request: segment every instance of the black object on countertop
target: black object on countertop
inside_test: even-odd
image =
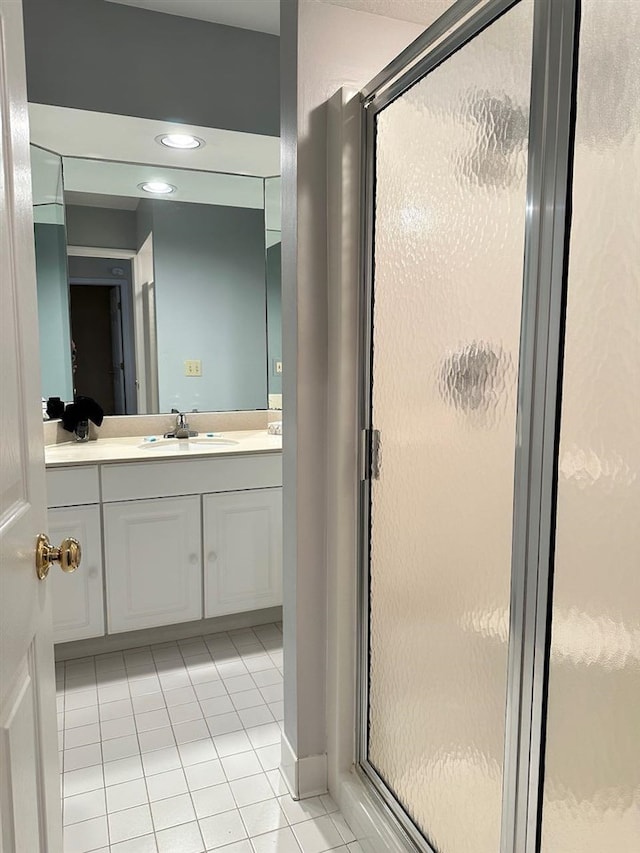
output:
[[[91,420],[98,427],[102,424],[104,417],[104,412],[102,408],[93,398],[81,396],[77,396],[72,403],[67,405],[62,416],[62,424],[64,429],[70,432],[74,432],[81,421]]]
[[[49,397],[46,406],[46,412],[50,419],[58,419],[62,418],[65,408],[64,402],[58,397]]]

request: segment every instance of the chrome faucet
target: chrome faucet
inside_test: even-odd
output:
[[[186,420],[185,414],[172,410],[172,413],[176,413],[176,422],[174,430],[171,432],[165,433],[164,437],[169,438],[186,439],[190,437],[194,437],[198,435],[198,432],[189,428],[189,424]]]
[[[89,423],[87,419],[79,421],[76,426],[74,432],[76,442],[85,442],[89,441]]]

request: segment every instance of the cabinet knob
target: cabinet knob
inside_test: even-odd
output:
[[[36,569],[39,580],[43,580],[47,577],[51,565],[55,562],[59,563],[62,570],[66,573],[74,572],[80,565],[82,553],[80,543],[75,538],[69,537],[63,539],[59,548],[52,546],[47,534],[39,534],[36,546]]]
[[[194,565],[198,562],[198,558],[197,554],[193,553],[189,556],[189,560],[190,564]]]
[[[210,551],[207,556],[208,562],[215,562],[217,559],[217,555],[214,551]]]

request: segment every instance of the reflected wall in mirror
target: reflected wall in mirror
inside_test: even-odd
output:
[[[265,180],[266,265],[267,311],[268,372],[269,409],[282,409],[282,310],[281,287],[281,178],[276,176]]]
[[[191,127],[40,105],[31,105],[34,202],[43,398],[56,396],[68,401],[78,394],[95,398],[107,414],[247,410],[281,407],[280,179],[266,176],[279,162],[279,139],[255,135]],[[159,143],[160,132],[187,132],[207,143],[200,150],[172,150]],[[60,150],[62,157],[37,144]],[[106,159],[109,150],[122,159]],[[215,165],[234,171],[216,171]]]
[[[38,308],[42,393],[43,400],[56,395],[64,400],[71,400],[73,395],[72,370],[72,357],[66,252],[65,221],[62,176],[62,157],[32,144],[31,150],[32,184]]]

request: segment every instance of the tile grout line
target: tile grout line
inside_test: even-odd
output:
[[[226,781],[225,783],[229,788],[233,802],[235,803],[235,809],[230,811],[235,811],[237,810],[245,830],[247,838],[251,847],[255,849],[250,836],[239,805],[230,783],[235,780],[230,780],[223,764],[215,743],[214,737],[209,727],[201,701],[196,688],[197,684],[192,680],[190,671],[186,663],[187,659],[185,658],[179,643],[178,644],[183,660],[185,660],[185,667],[195,695],[197,703],[206,725],[218,760],[223,774]],[[202,641],[206,647],[209,655],[219,679],[225,691],[224,695],[229,698],[234,708],[234,712],[243,726],[242,731],[246,732],[245,726],[231,697],[224,679],[219,669],[210,647],[206,641],[205,636],[202,637]],[[189,792],[196,817],[202,838],[203,844],[206,850],[207,845],[205,841],[193,798],[193,793],[189,787]],[[225,632],[225,636],[229,639],[237,653],[236,656],[241,658],[241,654],[239,649],[233,641],[228,632]],[[256,644],[260,644],[261,648],[267,653],[267,649],[254,631],[253,633],[256,639]],[[242,662],[246,670],[250,677],[251,674],[242,660]],[[223,814],[226,812],[220,812],[216,814]],[[271,785],[267,777],[268,784]],[[251,680],[255,683],[253,677]],[[257,683],[255,688],[258,689]]]
[[[142,748],[140,740],[140,734],[136,720],[134,698],[131,692],[129,676],[126,660],[123,653],[123,657],[128,688],[131,700],[136,740],[138,745],[142,775],[147,796],[148,806],[152,829],[152,833],[156,850],[158,849],[158,842],[152,808],[151,807],[151,802],[144,764],[142,757]],[[155,660],[149,646],[149,651],[151,655],[158,680],[160,682]]]
[[[197,825],[198,830],[203,847],[206,847],[199,823],[191,791],[188,784],[178,743],[176,738],[172,720],[169,714],[166,699],[165,692],[157,665],[158,663],[153,653],[153,649],[150,649],[152,658],[156,669],[158,680],[165,705],[167,709],[167,714],[176,746],[176,750],[180,761],[180,767],[187,786],[187,791]],[[154,828],[154,839],[156,844],[156,848],[159,849],[156,826],[156,821],[153,815],[153,810],[150,805],[152,824]],[[184,661],[184,657],[180,648],[179,643],[175,643],[178,649],[182,660]],[[188,670],[185,662],[185,667],[188,676]],[[147,785],[146,780],[146,773],[145,776],[145,785]],[[147,792],[149,797],[148,785]],[[151,803],[150,796],[148,801]],[[144,772],[144,763],[143,765],[143,774]]]

